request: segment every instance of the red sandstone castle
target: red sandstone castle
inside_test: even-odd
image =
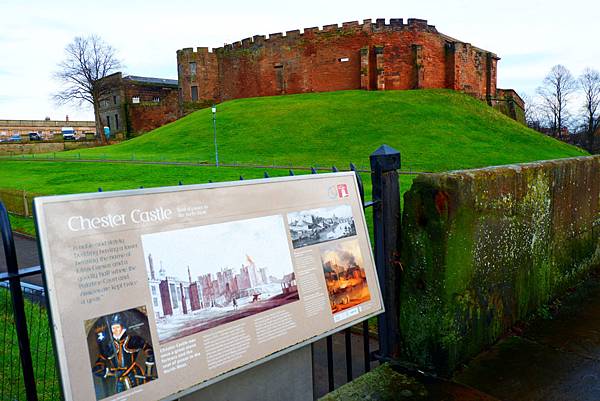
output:
[[[341,27],[337,25],[327,25],[322,28],[305,28],[303,34],[298,30],[264,36],[256,36],[209,51],[207,47],[185,48],[177,52],[179,91],[182,105],[205,105],[230,99],[273,95],[355,89],[376,90],[397,90],[435,88],[446,88],[465,92],[493,105],[503,103],[501,108],[515,119],[518,115],[517,109],[523,109],[523,102],[514,91],[496,89],[498,55],[439,33],[435,27],[420,19],[409,19],[406,25],[402,19],[391,19],[388,25],[384,19],[377,19],[375,23],[370,20],[343,23]]]
[[[461,91],[485,101],[514,119],[524,121],[524,103],[514,90],[497,89],[496,83],[497,63],[499,59],[495,54],[439,33],[435,27],[420,19],[409,19],[406,25],[402,19],[391,19],[387,25],[384,19],[377,19],[375,23],[369,20],[325,26],[321,29],[308,27],[302,33],[298,30],[250,38],[209,51],[207,47],[187,48],[177,51],[178,81],[140,77],[123,77],[120,72],[106,77],[113,88],[111,95],[100,101],[100,119],[115,133],[133,134],[148,131],[174,120],[192,110],[229,99],[299,93],[332,91],[353,89],[376,90],[393,90],[445,88]]]

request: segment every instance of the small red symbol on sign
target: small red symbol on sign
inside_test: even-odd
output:
[[[346,184],[338,184],[337,187],[338,197],[340,198],[344,198],[349,196],[349,193]]]

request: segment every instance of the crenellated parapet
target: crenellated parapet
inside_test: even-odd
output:
[[[253,50],[257,47],[284,45],[297,40],[302,39],[306,36],[313,38],[317,38],[322,35],[328,38],[333,34],[338,34],[342,35],[358,31],[369,33],[379,33],[405,31],[415,31],[433,33],[438,33],[436,27],[428,24],[427,20],[411,18],[405,24],[403,18],[391,18],[388,23],[385,18],[377,18],[374,23],[371,19],[364,19],[362,23],[355,21],[343,22],[341,25],[337,24],[331,24],[323,25],[322,28],[316,27],[310,27],[283,32],[271,33],[268,36],[264,35],[257,35],[213,49],[212,52],[216,53],[226,51],[244,49]],[[178,54],[196,53],[203,54],[211,53],[207,47],[199,47],[195,50],[192,48],[185,48],[177,51]]]

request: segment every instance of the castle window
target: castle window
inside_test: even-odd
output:
[[[198,99],[198,87],[196,86],[192,86],[191,89],[191,95],[192,101],[197,101]]]
[[[136,96],[132,97],[132,103],[137,104],[141,103],[140,102],[140,100],[139,96]]]
[[[190,74],[192,75],[196,75],[196,63],[194,62],[190,62],[189,64],[190,70]]]
[[[115,130],[119,130],[119,121],[118,114],[115,114]]]
[[[345,58],[339,58],[338,61],[342,63],[347,62],[349,62],[350,59],[347,57],[343,57]]]
[[[110,120],[110,116],[106,116],[107,125],[110,130],[111,127]]]
[[[117,96],[113,96],[113,104],[116,105],[117,103]]]

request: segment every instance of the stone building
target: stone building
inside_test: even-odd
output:
[[[360,24],[356,21],[324,26],[323,29],[313,28],[270,34],[268,38],[259,35],[209,51],[207,47],[187,48],[177,51],[179,89],[183,109],[204,106],[229,99],[299,93],[356,89],[373,90],[397,90],[439,88],[447,88],[467,93],[493,105],[506,101],[496,87],[498,55],[442,34],[425,20],[409,19],[406,24],[402,19],[378,19],[374,22],[369,19]]]
[[[169,79],[133,76],[123,76],[120,71],[101,79],[109,82],[112,90],[109,95],[100,100],[99,114],[103,125],[109,127],[112,134],[122,134],[130,136],[152,130],[177,119],[179,115],[178,81]]]

